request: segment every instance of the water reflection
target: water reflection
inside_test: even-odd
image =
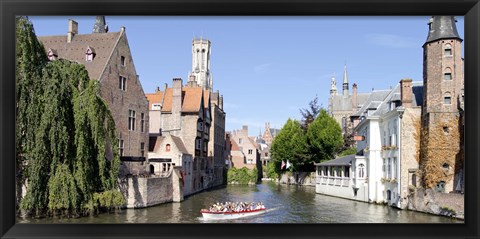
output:
[[[400,210],[385,206],[365,203],[316,194],[315,187],[290,185],[279,185],[273,182],[265,182],[258,185],[251,186],[230,185],[224,188],[208,191],[190,196],[180,203],[169,203],[144,209],[126,209],[113,213],[77,219],[62,219],[56,218],[40,219],[18,218],[18,223],[464,223],[460,220],[404,210]],[[238,201],[250,202],[255,201],[262,201],[268,208],[267,213],[257,216],[225,221],[221,220],[203,220],[199,210],[207,208],[213,203],[227,201],[233,202]]]

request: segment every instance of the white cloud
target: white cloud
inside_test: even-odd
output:
[[[254,67],[254,72],[257,73],[264,73],[268,71],[269,69],[273,64],[271,63],[267,63],[259,65],[258,65]]]
[[[368,34],[364,36],[368,42],[372,44],[381,46],[397,48],[413,48],[418,47],[418,43],[409,38],[401,36],[388,34]]]

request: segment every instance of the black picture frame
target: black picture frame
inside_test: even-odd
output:
[[[479,238],[479,197],[480,187],[478,175],[479,170],[479,116],[480,94],[479,82],[480,6],[478,0],[318,0],[199,0],[145,0],[141,1],[127,0],[105,0],[99,1],[77,0],[70,1],[52,0],[0,0],[1,21],[0,36],[1,61],[0,68],[0,109],[1,113],[0,122],[0,238],[213,238],[379,238]],[[461,224],[204,224],[58,224],[54,225],[34,224],[15,224],[15,94],[15,63],[15,36],[14,23],[15,15],[220,15],[301,15],[448,15],[465,15],[465,63],[466,129],[465,138],[466,160],[465,223]]]

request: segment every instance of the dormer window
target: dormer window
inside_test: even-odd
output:
[[[48,51],[47,55],[49,60],[52,61],[56,60],[58,59],[58,55],[56,50],[50,48]]]
[[[89,48],[88,46],[85,53],[86,55],[86,61],[89,62],[93,61],[93,58],[94,60],[96,54],[94,48],[89,46]]]
[[[152,110],[161,110],[161,104],[159,103],[153,103],[152,106]]]

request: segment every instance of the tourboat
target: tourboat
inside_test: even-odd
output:
[[[261,209],[247,210],[238,211],[222,212],[221,211],[215,212],[206,209],[202,209],[201,212],[204,218],[207,219],[234,219],[251,216],[259,215],[266,212],[266,208],[259,208]]]

